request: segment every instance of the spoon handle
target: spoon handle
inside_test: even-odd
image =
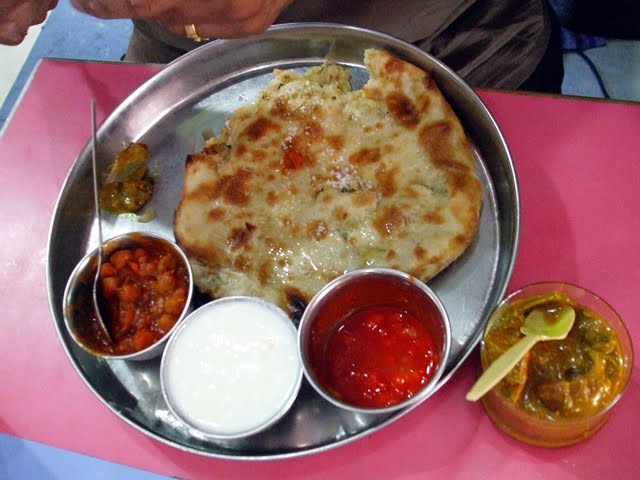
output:
[[[93,186],[95,215],[96,215],[98,235],[98,244],[97,253],[98,259],[96,272],[93,283],[92,294],[96,315],[96,319],[101,329],[110,343],[114,343],[112,338],[101,314],[97,291],[100,278],[101,267],[103,262],[103,242],[102,225],[98,186],[97,169],[97,145],[96,124],[95,101],[93,98],[91,101],[91,118],[92,140],[92,164]]]
[[[483,373],[466,395],[466,399],[472,401],[476,401],[497,384],[541,338],[536,335],[527,335],[521,339],[495,360]]]

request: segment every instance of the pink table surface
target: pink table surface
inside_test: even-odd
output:
[[[256,463],[215,459],[185,453],[150,438],[119,419],[88,390],[65,355],[51,319],[45,281],[47,235],[55,201],[68,170],[89,137],[88,107],[91,96],[97,99],[98,122],[110,113],[132,90],[157,71],[157,67],[47,60],[41,62],[0,141],[0,303],[2,307],[0,342],[0,432],[179,478],[244,478],[257,473],[263,478],[420,478],[565,479],[640,478],[640,371],[638,360],[628,389],[608,423],[594,438],[579,445],[555,450],[530,447],[514,441],[497,431],[479,405],[466,402],[463,396],[475,379],[477,351],[431,400],[381,431],[337,449],[300,458]],[[487,91],[479,93],[499,124],[510,147],[520,182],[522,206],[522,225],[519,252],[509,289],[540,280],[566,280],[592,289],[610,302],[625,320],[636,345],[640,345],[638,289],[640,285],[640,250],[636,244],[640,231],[640,203],[637,186],[640,178],[640,105]]]

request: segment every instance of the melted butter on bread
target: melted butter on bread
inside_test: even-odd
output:
[[[427,281],[459,257],[472,242],[477,229],[482,192],[468,141],[457,118],[428,73],[381,50],[366,50],[364,59],[371,78],[361,90],[351,91],[347,69],[328,63],[301,74],[276,69],[275,77],[254,103],[234,111],[220,137],[210,139],[203,150],[187,158],[183,194],[173,222],[176,239],[190,258],[198,288],[214,297],[234,295],[256,295],[276,303],[295,316],[324,284],[341,273],[368,266],[381,266],[400,269]]]

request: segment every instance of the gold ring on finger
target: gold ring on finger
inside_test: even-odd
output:
[[[187,24],[184,26],[186,37],[196,42],[200,42],[208,40],[207,38],[201,37],[198,34],[196,28],[194,24]]]

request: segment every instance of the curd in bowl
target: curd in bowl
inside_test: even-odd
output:
[[[162,360],[160,376],[163,395],[172,413],[184,423],[206,436],[221,439],[230,439],[252,435],[269,427],[283,416],[293,404],[301,384],[302,370],[297,354],[296,330],[288,316],[275,305],[254,297],[227,297],[208,303],[191,313],[169,341]]]

